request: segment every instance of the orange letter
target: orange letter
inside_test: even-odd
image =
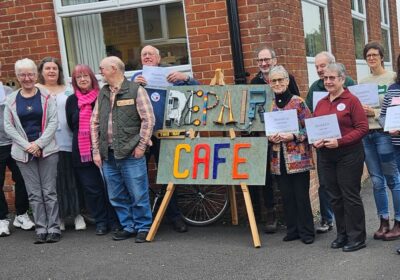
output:
[[[210,146],[207,144],[197,144],[195,147],[194,155],[193,168],[192,178],[195,179],[197,178],[198,164],[203,163],[204,165],[204,179],[208,179],[209,175],[209,166],[210,150]],[[204,157],[199,157],[200,149],[204,149],[205,153]]]
[[[185,150],[188,154],[189,152],[190,154],[191,148],[189,144],[178,144],[176,147],[175,151],[173,169],[173,174],[175,178],[179,179],[183,179],[188,177],[189,175],[189,171],[190,170],[186,169],[182,172],[179,172],[179,166],[180,152],[181,150]]]
[[[238,143],[234,145],[233,163],[232,170],[232,179],[248,179],[249,176],[248,173],[239,174],[238,171],[238,165],[242,163],[246,163],[248,159],[244,158],[240,158],[239,155],[239,150],[242,148],[250,148],[252,144],[248,143]]]

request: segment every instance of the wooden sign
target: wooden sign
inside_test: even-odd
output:
[[[172,183],[177,185],[182,184],[233,185],[238,185],[242,183],[249,185],[265,185],[266,168],[267,160],[267,139],[264,137],[244,137],[235,139],[223,138],[196,138],[192,140],[188,139],[162,139],[157,176],[157,184],[163,184]]]

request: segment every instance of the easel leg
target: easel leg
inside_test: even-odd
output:
[[[166,192],[163,199],[159,209],[154,220],[147,236],[146,241],[151,241],[153,240],[163,218],[168,205],[173,194],[175,189],[175,185],[174,184],[170,182],[166,188]]]
[[[238,225],[238,216],[237,205],[236,196],[235,187],[233,184],[232,186],[228,186],[228,191],[230,206],[231,210],[231,214],[232,224],[234,225]]]
[[[252,204],[251,199],[249,192],[248,187],[245,183],[241,183],[241,187],[244,197],[247,212],[251,230],[253,239],[254,247],[256,248],[260,248],[261,244],[257,226],[255,218]]]

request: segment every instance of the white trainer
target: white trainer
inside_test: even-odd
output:
[[[32,230],[35,226],[35,225],[30,219],[27,213],[24,213],[26,214],[16,216],[14,220],[13,225],[14,227],[23,229],[24,230]]]
[[[62,220],[60,224],[60,229],[61,231],[65,231],[65,224],[63,220]]]
[[[9,225],[9,221],[7,220],[0,220],[0,237],[5,237],[10,235]]]
[[[86,228],[86,224],[83,217],[79,214],[75,217],[75,222],[74,220],[75,226],[75,230],[85,230]]]

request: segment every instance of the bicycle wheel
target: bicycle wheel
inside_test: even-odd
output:
[[[178,204],[182,214],[182,218],[190,225],[199,226],[203,226],[211,224],[221,218],[229,205],[228,192],[226,186],[192,185],[194,186],[176,186]]]

